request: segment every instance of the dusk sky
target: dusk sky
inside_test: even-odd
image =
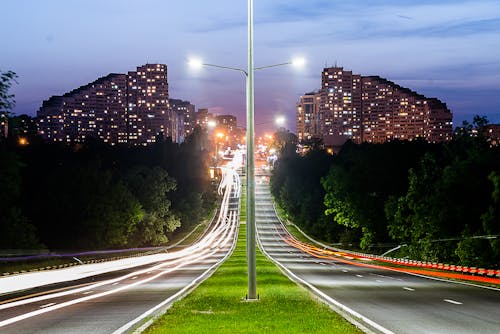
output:
[[[281,114],[287,117],[287,128],[295,132],[295,104],[301,94],[320,88],[322,67],[336,64],[361,75],[378,75],[430,97],[436,97],[445,102],[454,114],[455,126],[477,114],[486,115],[491,122],[500,124],[500,1],[381,0],[377,1],[298,0],[255,0],[255,66],[262,66],[285,62],[296,56],[307,58],[307,65],[301,70],[284,67],[257,72],[255,80],[256,117],[257,131],[271,130],[273,116]],[[207,63],[246,68],[247,0],[84,0],[2,0],[2,26],[3,43],[0,53],[0,71],[13,70],[20,76],[12,91],[16,95],[17,105],[14,112],[34,115],[44,99],[62,94],[110,73],[126,73],[145,63],[167,63],[170,97],[189,100],[199,108],[209,108],[212,113],[237,115],[239,124],[244,125],[245,99],[245,84],[243,76],[236,72],[207,68],[195,73],[187,67],[187,60],[193,56],[200,57]]]

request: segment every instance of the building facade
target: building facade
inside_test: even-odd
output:
[[[321,131],[322,119],[319,117],[323,116],[319,113],[321,102],[321,95],[319,91],[317,92],[313,92],[307,93],[299,98],[297,105],[296,121],[297,131],[296,130],[299,142],[303,142],[321,137]]]
[[[195,125],[195,117],[196,115],[195,110],[195,106],[188,101],[184,101],[179,99],[169,99],[169,103],[174,117],[177,117],[177,124],[176,128],[177,136],[177,142],[182,142],[188,136],[193,132]]]
[[[332,67],[330,68],[325,68],[322,73],[322,87],[320,91],[320,107],[319,111],[320,115],[320,134],[326,144],[337,146],[350,139],[356,142],[361,142],[361,75],[353,75],[352,71],[346,71],[338,67]]]
[[[225,141],[227,146],[234,148],[239,144],[243,143],[243,138],[245,135],[245,131],[237,126],[237,120],[236,116],[230,115],[215,115],[216,128],[215,132],[224,134]]]
[[[377,76],[365,76],[357,75],[340,67],[323,68],[322,77],[322,88],[315,95],[320,101],[319,106],[309,106],[306,113],[306,98],[308,103],[312,103],[310,98],[307,94],[301,97],[297,106],[297,131],[300,141],[316,137],[321,138],[326,146],[340,146],[349,139],[357,143],[365,142],[382,143],[392,139],[411,140],[422,138],[430,142],[440,142],[450,140],[452,135],[452,114],[444,103],[435,98],[428,98],[388,80]],[[319,122],[317,126],[306,126],[306,120]]]
[[[54,96],[44,102],[37,114],[39,134],[47,141],[74,143],[83,142],[89,138],[97,138],[106,143],[127,143],[127,97],[126,74],[110,74],[93,82],[69,92],[61,96]]]
[[[172,136],[172,125],[168,98],[169,98],[168,92],[167,69],[166,65],[162,64],[148,64],[139,67],[134,71],[128,73],[128,127],[129,131],[128,136],[128,143],[134,144],[154,143],[159,136],[168,137]]]
[[[206,129],[208,128],[210,123],[212,122],[216,123],[215,118],[213,114],[209,112],[208,108],[200,108],[196,114],[195,117],[195,126],[197,125],[201,127],[202,129]]]
[[[43,102],[42,107],[37,111],[38,121],[38,130],[41,137],[48,141],[72,143],[83,142],[89,138],[94,138],[110,144],[148,145],[155,142],[161,137],[172,137],[173,129],[172,112],[169,106],[168,93],[167,66],[163,64],[146,64],[127,74],[110,74],[84,86],[78,88],[61,96],[54,96]]]
[[[363,128],[362,141],[380,143],[393,139],[412,140],[422,138],[430,142],[441,142],[450,140],[452,135],[452,114],[444,103],[435,98],[429,98],[377,76],[362,77],[362,122]]]

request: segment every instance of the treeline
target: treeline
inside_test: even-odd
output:
[[[393,256],[408,257],[415,259],[452,262],[464,265],[498,267],[500,262],[500,147],[490,147],[489,143],[469,126],[464,126],[456,131],[454,139],[446,144],[430,144],[423,141],[404,142],[394,141],[383,144],[360,144],[346,143],[339,153],[330,158],[323,150],[314,150],[303,156],[299,156],[292,150],[285,150],[275,166],[271,180],[272,192],[279,205],[284,208],[290,219],[313,235],[331,243],[354,244],[365,250],[379,254],[397,245],[404,245]]]
[[[206,135],[199,129],[181,145],[164,140],[147,147],[115,147],[91,141],[81,145],[44,144],[35,140],[28,146],[20,146],[8,142],[0,144],[0,249],[29,249],[45,247],[52,249],[96,249],[164,245],[174,232],[192,227],[208,215],[214,207],[216,199],[214,189],[208,175],[208,153],[205,149]]]

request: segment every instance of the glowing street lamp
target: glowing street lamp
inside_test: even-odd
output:
[[[275,120],[275,122],[278,126],[282,126],[284,125],[286,120],[284,116],[278,116]]]
[[[207,127],[211,129],[215,128],[216,126],[216,122],[213,120],[209,120],[207,123]]]

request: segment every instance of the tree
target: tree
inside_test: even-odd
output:
[[[409,184],[407,193],[399,198],[395,197],[391,197],[386,204],[385,209],[388,220],[388,231],[390,236],[399,243],[409,245],[406,249],[412,258],[419,258],[425,260],[437,261],[439,254],[435,252],[437,245],[432,245],[432,240],[439,237],[439,227],[435,220],[437,212],[435,203],[439,199],[435,196],[437,191],[436,185],[441,178],[442,171],[442,167],[438,165],[436,159],[430,154],[426,154],[420,162],[419,167],[410,169],[409,174]]]
[[[209,214],[215,205],[215,185],[210,180],[208,171],[210,158],[206,138],[206,133],[200,128],[197,129],[180,146],[172,158],[173,163],[169,165],[167,171],[177,182],[177,186],[175,191],[168,194],[172,202],[172,208],[180,219],[183,228],[188,228],[198,223]]]
[[[456,128],[454,132],[454,137],[458,139],[466,137],[478,137],[476,136],[482,137],[484,132],[483,129],[489,122],[486,116],[474,115],[472,123],[466,120],[462,121],[462,126]]]
[[[384,243],[390,241],[387,231],[387,223],[384,209],[386,201],[393,196],[400,196],[407,190],[408,180],[408,169],[415,165],[425,151],[432,149],[432,146],[422,141],[406,142],[395,141],[382,144],[372,144],[366,143],[358,145],[348,141],[336,156],[329,173],[322,182],[326,192],[324,201],[326,209],[325,213],[333,223],[356,230],[362,234],[360,246],[365,249],[374,243]]]
[[[8,249],[36,249],[43,248],[36,235],[36,229],[23,214],[19,206],[19,202],[21,195],[21,172],[22,164],[18,157],[15,153],[7,151],[5,148],[0,148],[0,214],[0,242],[1,248]]]
[[[272,146],[276,148],[278,152],[282,152],[286,149],[295,151],[298,143],[298,137],[293,133],[289,131],[282,128],[274,134]]]
[[[180,220],[170,211],[171,203],[167,195],[176,188],[176,183],[174,179],[168,176],[167,172],[159,167],[155,167],[151,168],[143,166],[135,166],[126,174],[126,180],[128,187],[132,193],[140,202],[145,212],[143,219],[137,224],[133,239],[136,244],[143,246],[152,246],[164,244],[168,242],[167,233],[172,232],[180,226]]]
[[[493,260],[495,265],[498,266],[500,265],[500,200],[500,172],[496,171],[490,174],[488,178],[493,183],[493,189],[491,197],[491,203],[487,211],[481,217],[482,222],[485,233],[496,236],[495,238],[492,237],[489,241],[491,247]]]
[[[0,72],[0,124],[5,124],[7,130],[9,120],[8,119],[11,111],[15,105],[14,95],[9,93],[13,80],[15,83],[15,79],[17,76],[13,71],[8,71],[6,72]],[[7,135],[7,133],[0,133],[0,143],[2,143]]]
[[[17,77],[16,73],[12,71],[5,72],[0,72],[0,115],[9,113],[15,105],[14,94],[10,94],[9,91],[12,85],[12,81],[13,83]]]
[[[300,156],[292,148],[294,144],[286,144],[289,149],[284,149],[272,172],[271,181],[271,191],[280,207],[285,210],[291,220],[305,230],[315,236],[329,241],[337,237],[338,228],[332,224],[328,224],[327,220],[324,214],[325,208],[323,203],[323,199],[325,192],[321,185],[321,178],[327,174],[333,159],[333,157],[320,149],[311,150],[304,156]]]
[[[448,261],[464,265],[482,266],[498,263],[498,256],[492,257],[496,243],[494,239],[488,241],[483,236],[487,234],[493,234],[497,231],[498,219],[495,209],[495,194],[494,190],[496,179],[494,172],[500,170],[500,149],[488,147],[484,138],[468,136],[456,136],[453,141],[440,146],[439,149],[424,155],[419,164],[410,170],[408,191],[404,195],[390,198],[385,207],[388,224],[389,235],[399,243],[405,243],[404,254],[416,259],[439,261]]]

